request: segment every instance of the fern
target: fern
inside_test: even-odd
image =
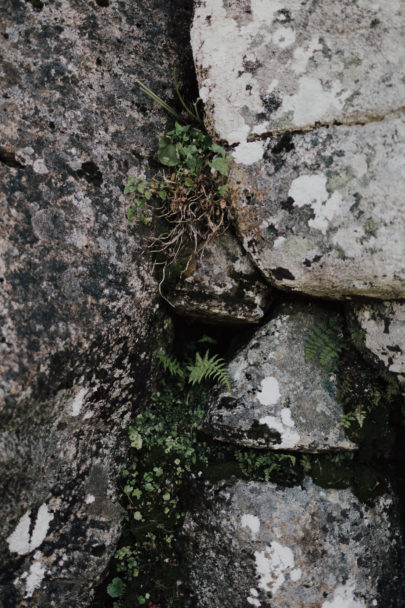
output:
[[[186,374],[185,370],[179,362],[175,359],[166,354],[161,350],[156,353],[156,355],[164,370],[164,371],[169,372],[172,376],[176,376],[182,379],[186,378]]]
[[[196,353],[195,362],[187,367],[189,374],[188,380],[192,385],[201,383],[204,379],[210,378],[223,384],[229,391],[231,388],[229,378],[225,366],[225,361],[217,355],[209,356],[209,350],[207,350],[203,358],[199,353]]]
[[[172,376],[176,376],[184,380],[186,377],[191,385],[200,384],[206,379],[211,379],[220,382],[225,385],[228,390],[231,390],[229,378],[225,366],[225,361],[217,355],[209,356],[209,350],[207,350],[203,358],[197,351],[195,358],[195,362],[186,366],[183,365],[178,361],[160,350],[156,355],[165,372],[169,372]]]
[[[331,318],[328,323],[324,322],[317,322],[307,335],[304,343],[305,357],[305,361],[318,360],[321,366],[331,372],[336,371],[341,355],[345,348],[344,342],[342,338],[341,329],[338,325],[335,319]]]

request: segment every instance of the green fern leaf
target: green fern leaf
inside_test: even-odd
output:
[[[175,359],[166,354],[161,350],[156,353],[156,355],[164,370],[169,372],[172,376],[176,376],[182,379],[186,378],[186,373],[184,369],[179,362]]]
[[[209,356],[209,349],[205,353],[204,357],[201,357],[200,353],[196,353],[194,364],[186,366],[189,373],[188,380],[192,385],[199,384],[206,379],[210,379],[222,383],[229,390],[231,389],[228,374],[227,374],[225,361],[217,355]]]

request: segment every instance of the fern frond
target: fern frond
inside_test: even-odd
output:
[[[321,366],[325,368],[330,372],[335,371],[338,365],[340,357],[345,347],[342,331],[335,319],[331,318],[328,323],[320,321],[316,323],[308,333],[304,341],[305,361],[318,360]]]
[[[164,370],[169,372],[172,376],[176,376],[183,379],[187,376],[185,370],[179,362],[165,353],[160,349],[156,354],[156,355]]]
[[[209,356],[209,349],[205,353],[204,357],[201,357],[200,353],[196,353],[194,364],[186,366],[189,373],[188,380],[192,385],[201,383],[204,379],[210,379],[222,383],[229,390],[231,389],[228,374],[227,374],[225,361],[217,355]]]

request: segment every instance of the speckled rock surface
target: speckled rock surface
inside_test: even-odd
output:
[[[268,133],[310,128],[317,123],[330,124],[334,122],[368,122],[396,110],[403,105],[405,86],[401,76],[405,53],[402,42],[405,32],[405,12],[401,0],[382,2],[363,0],[325,0],[321,2],[303,2],[299,0],[241,0],[237,2],[210,0],[197,0],[191,38],[200,86],[200,93],[208,108],[210,125],[220,138],[231,144],[238,144],[237,156],[260,154],[260,140],[246,147],[246,142]]]
[[[58,0],[44,3],[15,0],[4,4],[0,29],[2,44],[1,140],[0,147],[1,198],[0,395],[0,476],[1,480],[0,605],[5,608],[36,607],[85,607],[91,600],[91,595],[112,554],[120,529],[120,513],[115,482],[121,469],[131,411],[147,397],[151,373],[150,356],[163,332],[158,316],[157,288],[141,249],[142,234],[127,224],[122,189],[128,175],[154,171],[157,141],[166,124],[166,115],[137,90],[133,80],[139,77],[160,94],[170,98],[172,68],[187,51],[189,12],[188,2],[151,1],[89,2],[82,0]]]
[[[398,118],[359,126],[341,126],[319,129],[306,134],[285,135],[267,141],[266,159],[249,167],[235,166],[231,179],[235,187],[234,201],[236,224],[244,246],[256,264],[271,283],[280,287],[313,295],[336,299],[358,295],[390,299],[403,297],[405,289],[405,222],[404,203],[405,181],[405,120]]]
[[[221,139],[233,147],[232,153],[236,162],[230,178],[234,191],[235,222],[243,245],[254,263],[274,286],[312,295],[336,299],[359,295],[387,299],[405,298],[405,224],[404,203],[405,181],[405,129],[403,115],[405,88],[400,67],[404,62],[403,40],[405,24],[404,5],[398,0],[389,3],[343,0],[319,2],[244,0],[238,3],[197,0],[192,30],[192,47],[199,78],[200,94],[206,102],[208,127]]]
[[[163,287],[164,294],[178,313],[193,317],[211,323],[254,324],[260,321],[271,302],[271,288],[263,281],[234,236],[227,232],[209,242],[204,250],[203,257],[190,264],[187,269],[185,275],[176,276]]]
[[[405,302],[374,302],[365,304],[347,304],[347,316],[355,337],[354,343],[367,358],[374,362],[383,363],[388,370],[397,376],[399,382],[405,386]]]
[[[187,515],[184,527],[191,580],[195,591],[197,608],[246,608],[250,606],[266,608],[371,608],[375,607],[400,608],[405,604],[405,591],[397,504],[390,495],[381,496],[372,507],[360,503],[350,490],[324,490],[307,479],[301,487],[287,488],[264,482],[237,482],[233,485],[211,486],[199,499],[193,511]]]
[[[253,447],[310,452],[356,449],[356,445],[347,438],[340,424],[343,413],[342,405],[337,400],[337,378],[323,369],[317,361],[305,361],[305,339],[316,324],[327,319],[327,311],[311,303],[283,304],[274,311],[274,317],[255,332],[249,343],[238,352],[229,365],[228,370],[231,383],[231,391],[219,390],[212,395],[203,425],[204,430],[218,439]]]

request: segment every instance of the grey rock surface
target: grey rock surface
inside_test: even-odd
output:
[[[340,299],[356,295],[387,299],[405,298],[405,216],[404,211],[405,173],[405,131],[403,115],[405,85],[401,75],[405,52],[402,43],[405,26],[404,4],[398,0],[382,2],[328,0],[321,2],[243,0],[237,3],[199,0],[196,5],[191,37],[201,96],[206,101],[206,120],[211,131],[232,147],[235,166],[229,181],[234,190],[235,219],[241,242],[253,261],[270,283],[279,287],[321,297]]]
[[[235,165],[230,181],[234,186],[234,206],[236,223],[243,245],[258,267],[270,282],[278,287],[322,297],[340,299],[356,295],[388,299],[398,299],[404,296],[405,282],[405,222],[404,203],[405,181],[405,121],[399,118],[357,126],[340,126],[318,129],[305,134],[285,135],[267,141],[266,159],[251,166]]]
[[[232,390],[219,389],[213,393],[203,425],[205,431],[217,439],[257,448],[314,452],[356,449],[356,445],[347,438],[340,422],[344,412],[337,398],[338,383],[336,375],[328,372],[315,360],[306,362],[305,349],[305,339],[316,324],[329,318],[326,310],[312,303],[281,304],[274,312],[273,318],[255,332],[248,344],[239,351],[229,364],[228,369]],[[343,324],[342,318],[337,316],[338,321]]]
[[[360,503],[350,490],[321,489],[307,478],[302,487],[282,487],[272,483],[238,481],[231,485],[224,484],[207,487],[205,493],[199,498],[193,511],[187,515],[184,528],[188,566],[198,608],[245,608],[249,606],[270,608],[402,608],[405,602],[404,574],[397,501],[389,494],[382,495],[372,506]]]
[[[354,337],[353,341],[366,358],[372,361],[382,363],[391,372],[397,376],[399,382],[403,385],[405,384],[405,302],[375,302],[371,303],[347,304],[347,315]]]
[[[234,236],[227,232],[215,238],[208,243],[201,258],[191,261],[184,273],[170,278],[170,266],[168,270],[169,279],[163,287],[163,293],[175,310],[181,314],[196,318],[211,323],[254,324],[260,321],[271,302],[271,288],[262,279]]]
[[[231,144],[239,144],[235,155],[259,154],[260,142],[245,144],[263,134],[310,128],[317,124],[331,124],[335,121],[356,123],[374,120],[403,106],[405,90],[402,74],[405,52],[402,42],[405,34],[405,14],[403,2],[396,0],[388,2],[371,2],[367,0],[325,0],[321,2],[302,2],[298,0],[241,0],[237,2],[219,2],[215,0],[197,0],[191,38],[200,86],[200,93],[208,109],[210,125],[220,138]]]
[[[1,481],[0,604],[3,608],[32,607],[85,607],[91,602],[93,589],[104,572],[119,535],[121,518],[116,486],[127,445],[127,431],[132,411],[145,401],[152,373],[150,358],[158,340],[166,334],[158,313],[157,287],[141,248],[142,232],[129,226],[124,215],[127,203],[121,192],[129,174],[153,173],[158,138],[165,127],[167,116],[135,87],[136,77],[146,82],[159,94],[170,99],[173,68],[187,52],[189,8],[186,2],[155,2],[59,0],[52,2],[27,2],[15,0],[2,6],[2,76],[0,166],[1,181],[0,348],[0,477]]]

